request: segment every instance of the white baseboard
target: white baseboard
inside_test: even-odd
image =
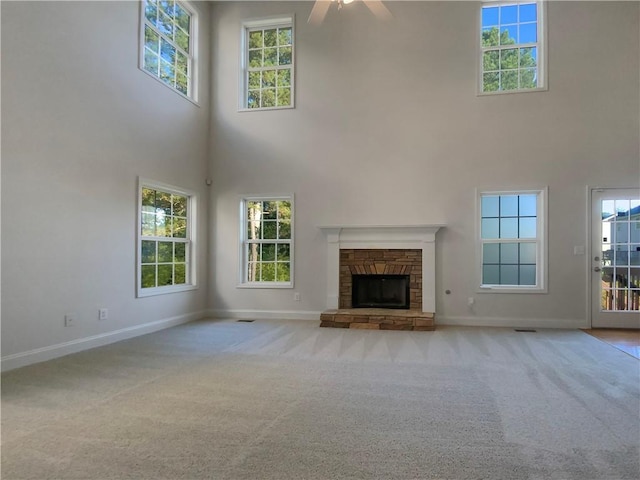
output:
[[[475,317],[471,316],[465,317],[454,317],[440,316],[436,313],[435,319],[437,325],[466,326],[502,327],[511,328],[547,328],[570,329],[578,329],[589,328],[588,319],[574,319],[524,318],[508,317],[504,318],[496,317]]]
[[[247,319],[267,319],[272,320],[276,319],[291,320],[312,320],[319,321],[321,312],[319,311],[287,311],[265,310],[222,310],[212,309],[207,312],[209,316],[214,318]]]
[[[150,333],[193,321],[206,317],[208,312],[202,311],[159,320],[79,339],[15,354],[5,356],[0,359],[2,372],[45,361],[123,340]]]

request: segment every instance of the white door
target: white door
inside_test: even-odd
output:
[[[591,253],[592,297],[592,328],[640,328],[640,189],[598,189],[592,191],[592,230]]]

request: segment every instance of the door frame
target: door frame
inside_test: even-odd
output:
[[[594,193],[603,190],[638,190],[640,186],[599,186],[587,185],[586,194],[586,211],[587,215],[586,230],[587,247],[586,249],[585,268],[586,278],[587,324],[586,328],[593,328],[593,321],[594,317],[593,312],[593,274],[592,270],[593,264],[592,260],[594,256],[593,231],[593,207]],[[603,327],[594,327],[598,329]]]

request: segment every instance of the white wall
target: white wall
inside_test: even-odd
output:
[[[586,185],[632,186],[639,178],[639,10],[637,2],[553,2],[549,4],[549,92],[476,97],[476,4],[459,2],[387,2],[395,20],[381,25],[359,2],[338,13],[332,10],[320,28],[306,25],[311,2],[221,2],[214,5],[199,4],[201,27],[200,107],[191,104],[138,69],[138,2],[2,2],[2,369],[8,368],[197,317],[206,309],[228,313],[316,318],[326,304],[326,245],[318,225],[446,223],[437,251],[437,313],[440,322],[583,326],[587,315],[586,256],[573,256],[573,245],[586,245]],[[512,188],[549,186],[550,275],[548,295],[477,294],[474,277],[474,204],[476,187]],[[136,300],[135,296],[136,177],[140,175],[197,191],[201,200],[198,227],[199,290]],[[302,301],[294,303],[292,290],[237,290],[238,195],[249,193],[296,193],[296,287]],[[239,23],[241,19],[295,12],[297,51],[296,109],[282,111],[237,113]],[[211,212],[207,212],[207,176],[214,178]],[[64,314],[76,313],[79,325],[65,329]],[[109,308],[110,320],[97,322],[97,309]],[[465,305],[470,295],[477,299],[473,311]]]
[[[9,368],[203,315],[208,291],[206,274],[208,189],[204,183],[208,173],[209,91],[209,4],[200,4],[200,53],[202,57],[200,106],[194,105],[138,69],[139,2],[60,2],[2,2],[2,345],[3,367]],[[198,228],[200,287],[197,291],[135,299],[137,175],[197,191],[201,201]],[[77,326],[64,328],[64,314],[76,313]],[[98,322],[99,307],[109,308],[109,320]]]
[[[548,6],[549,88],[546,92],[489,96],[476,96],[477,2],[386,2],[394,17],[388,24],[377,21],[360,2],[338,11],[332,9],[321,27],[306,24],[312,2],[218,2],[213,9],[212,170],[214,176],[210,307],[219,314],[268,315],[270,311],[283,311],[294,317],[313,317],[326,306],[326,247],[318,226],[337,224],[409,224],[444,223],[448,227],[437,234],[437,316],[440,323],[555,326],[587,326],[587,256],[573,256],[573,246],[587,244],[587,186],[637,186],[640,176],[639,145],[639,6],[637,2],[550,2]],[[474,229],[475,188],[524,188],[549,187],[549,294],[476,294]],[[238,253],[238,195],[278,193],[296,193],[296,250],[295,289],[302,297],[297,303],[291,290],[249,290],[236,288]],[[296,14],[296,109],[238,113],[237,105],[240,20],[284,13]],[[470,295],[477,300],[473,310],[466,305]]]

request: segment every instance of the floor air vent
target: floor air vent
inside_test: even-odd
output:
[[[256,321],[253,319],[241,319],[237,320],[237,322],[250,323]]]
[[[513,329],[517,332],[527,332],[534,333],[537,331],[534,329]]]

